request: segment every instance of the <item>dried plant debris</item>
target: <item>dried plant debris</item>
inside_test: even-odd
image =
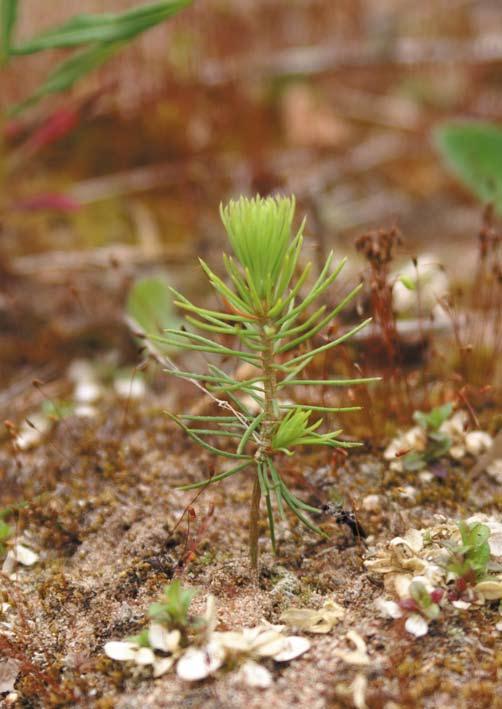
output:
[[[16,660],[11,658],[0,661],[0,694],[8,693],[13,691],[15,682],[20,671],[20,663]]]
[[[365,675],[360,672],[358,672],[351,684],[341,683],[337,684],[335,688],[336,694],[342,698],[352,700],[355,709],[367,709],[366,696],[368,685],[368,681]]]
[[[354,649],[347,650],[335,649],[334,654],[348,664],[359,666],[365,666],[369,665],[371,661],[367,651],[367,647],[363,638],[355,631],[353,629],[347,633],[346,639],[354,646]]]
[[[163,675],[175,666],[178,677],[188,682],[199,681],[213,674],[222,667],[239,669],[237,678],[252,687],[265,688],[272,684],[273,676],[267,668],[259,664],[260,660],[270,659],[279,663],[288,662],[304,654],[310,647],[310,642],[305,638],[298,636],[288,636],[284,634],[284,626],[276,626],[265,623],[255,627],[232,631],[215,632],[216,616],[214,597],[208,596],[205,616],[192,618],[188,614],[188,609],[193,593],[175,582],[166,588],[165,598],[169,600],[150,606],[149,615],[157,618],[149,627],[137,636],[124,641],[112,641],[105,644],[105,652],[109,658],[119,661],[133,662],[137,668],[152,667],[153,678]]]
[[[384,458],[389,461],[392,469],[400,472],[404,470],[411,471],[425,471],[428,465],[433,464],[442,457],[447,456],[455,460],[461,460],[468,455],[477,458],[490,449],[493,443],[492,437],[486,432],[480,430],[468,431],[468,416],[466,412],[461,410],[452,414],[452,404],[446,404],[426,413],[418,411],[413,415],[417,425],[393,439],[384,452]]]
[[[395,598],[380,597],[376,601],[376,607],[382,616],[395,619],[405,618],[405,630],[417,637],[427,634],[431,622],[439,618],[442,609],[449,606],[458,610],[463,610],[489,602],[502,600],[502,524],[498,519],[484,515],[477,515],[457,524],[444,519],[433,527],[419,530],[411,529],[402,537],[396,537],[387,543],[369,551],[364,564],[370,572],[384,575],[385,590]]]
[[[48,416],[42,412],[34,412],[26,419],[22,423],[14,440],[16,448],[21,451],[29,450],[36,447],[43,441],[45,436],[49,433],[52,426],[52,422]]]
[[[319,610],[304,608],[290,608],[285,610],[280,617],[280,621],[290,626],[302,631],[320,634],[329,633],[338,622],[344,618],[345,614],[345,609],[341,606],[331,599],[328,599]]]

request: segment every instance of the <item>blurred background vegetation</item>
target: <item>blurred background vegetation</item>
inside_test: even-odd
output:
[[[476,255],[482,206],[446,170],[434,145],[433,132],[445,119],[465,118],[496,122],[502,117],[502,14],[497,0],[437,0],[425,3],[391,0],[198,0],[167,21],[141,34],[109,61],[61,94],[49,96],[17,115],[8,115],[9,109],[30,97],[71,50],[57,49],[14,58],[2,68],[1,93],[3,124],[0,258],[2,273],[0,312],[5,380],[9,363],[32,370],[49,362],[57,369],[61,357],[123,343],[115,324],[135,277],[161,272],[188,293],[199,288],[200,275],[193,255],[199,254],[217,263],[224,242],[217,209],[219,202],[240,193],[295,192],[301,212],[307,214],[312,256],[320,258],[332,247],[339,256],[349,255],[354,279],[364,270],[364,257],[354,249],[355,238],[373,228],[398,226],[403,236],[396,253],[398,266],[425,252],[427,260],[442,263],[459,284]],[[136,0],[67,0],[63,3],[21,0],[14,41],[19,45],[81,13],[121,12],[143,5]]]

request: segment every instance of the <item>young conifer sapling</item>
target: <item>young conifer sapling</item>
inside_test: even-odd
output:
[[[315,304],[334,282],[344,266],[344,259],[333,268],[333,253],[329,254],[323,268],[305,295],[304,291],[311,269],[310,263],[299,269],[304,222],[296,234],[292,231],[295,206],[295,198],[277,197],[238,198],[219,209],[234,254],[222,256],[228,278],[225,282],[200,259],[200,264],[222,304],[221,311],[199,307],[175,290],[176,304],[185,312],[186,326],[182,329],[166,329],[161,336],[147,334],[149,339],[185,350],[202,352],[207,354],[207,373],[183,371],[167,358],[168,373],[201,385],[223,410],[224,415],[169,415],[193,440],[212,453],[231,462],[229,466],[211,478],[181,488],[190,490],[223,480],[238,473],[246,473],[252,482],[249,527],[249,548],[252,567],[257,567],[258,553],[260,501],[265,500],[272,545],[275,552],[276,543],[273,505],[282,520],[288,507],[306,527],[323,535],[308,515],[320,512],[293,494],[282,478],[277,461],[282,454],[291,455],[298,446],[317,446],[349,448],[360,444],[339,440],[341,430],[321,432],[323,414],[353,411],[359,407],[333,407],[286,401],[286,389],[297,386],[342,387],[370,383],[374,378],[315,380],[302,377],[302,373],[317,355],[327,352],[351,337],[370,321],[364,321],[335,339],[313,348],[311,342],[359,292],[361,285],[356,286],[333,308]],[[247,378],[236,377],[238,365],[247,365]],[[230,371],[214,358],[228,362],[230,358],[236,364]],[[218,447],[217,440],[230,441],[229,447]]]

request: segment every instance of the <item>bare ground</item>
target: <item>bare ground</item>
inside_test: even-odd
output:
[[[175,485],[207,476],[211,462],[172,428],[162,413],[165,397],[152,395],[147,402],[130,407],[125,417],[123,403],[108,400],[94,421],[72,417],[60,422],[48,440],[33,451],[14,454],[8,440],[1,446],[0,467],[6,501],[14,488],[33,502],[19,514],[18,528],[40,552],[40,563],[28,569],[19,568],[16,580],[5,581],[3,594],[14,606],[13,634],[2,639],[2,653],[20,661],[21,673],[16,685],[16,706],[181,707],[288,706],[335,707],[354,706],[350,684],[361,671],[367,679],[366,703],[368,707],[502,707],[500,678],[502,659],[494,605],[467,611],[447,611],[424,638],[416,639],[404,632],[399,622],[378,618],[372,601],[383,592],[381,578],[368,576],[363,565],[365,546],[328,518],[323,521],[331,540],[323,542],[294,524],[281,529],[278,557],[274,558],[264,534],[259,579],[250,572],[246,546],[249,482],[244,476],[207,490],[192,504],[196,515],[188,531],[186,517],[175,527],[194,494],[174,490]],[[104,642],[129,636],[145,625],[147,605],[158,598],[164,585],[175,576],[200,590],[192,608],[200,611],[208,591],[216,595],[220,630],[257,625],[264,618],[275,623],[283,609],[291,605],[317,607],[329,596],[346,608],[345,618],[328,636],[312,636],[312,649],[288,666],[270,665],[276,681],[269,690],[249,689],[236,682],[235,674],[222,672],[214,678],[190,685],[169,674],[155,680],[103,656]],[[447,480],[418,485],[415,501],[403,497],[403,486],[411,481],[388,474],[377,453],[352,455],[348,463],[338,468],[309,456],[282,463],[283,472],[297,491],[312,502],[326,501],[333,486],[359,503],[368,494],[379,493],[382,503],[377,513],[359,512],[360,520],[370,534],[369,544],[388,539],[410,527],[431,525],[440,513],[454,519],[479,510],[493,511],[498,498],[484,477],[471,485],[467,469],[457,466],[449,470]],[[355,630],[366,640],[372,664],[361,670],[336,657],[333,650],[346,647],[346,631]]]

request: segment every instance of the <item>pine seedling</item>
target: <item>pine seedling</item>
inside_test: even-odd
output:
[[[258,553],[260,501],[264,497],[273,549],[276,545],[273,504],[283,520],[288,507],[306,527],[323,535],[308,515],[321,512],[294,495],[283,480],[276,460],[282,455],[292,455],[298,446],[322,446],[334,448],[349,448],[360,444],[339,440],[340,431],[321,432],[324,420],[318,415],[358,410],[358,407],[334,407],[286,402],[285,391],[298,385],[312,387],[342,387],[373,382],[374,378],[311,380],[301,374],[317,355],[328,352],[354,335],[370,321],[364,321],[335,339],[313,348],[311,342],[359,292],[361,284],[350,291],[335,308],[323,304],[312,307],[335,281],[344,265],[345,259],[333,267],[334,257],[332,252],[306,295],[301,294],[311,270],[310,262],[299,271],[303,224],[295,235],[292,230],[295,207],[295,198],[240,198],[219,209],[234,254],[222,256],[229,281],[224,281],[200,259],[200,265],[223,304],[221,311],[199,307],[174,290],[175,302],[185,313],[186,329],[165,329],[163,335],[147,335],[149,340],[183,350],[205,353],[207,357],[207,374],[180,370],[166,357],[169,374],[192,381],[214,399],[226,415],[169,415],[193,440],[212,453],[231,462],[230,466],[209,479],[184,486],[185,491],[198,488],[246,471],[253,483],[250,511],[249,544],[252,567],[257,567]],[[232,374],[222,368],[221,360],[236,362]],[[231,443],[228,448],[216,447],[217,436]]]

